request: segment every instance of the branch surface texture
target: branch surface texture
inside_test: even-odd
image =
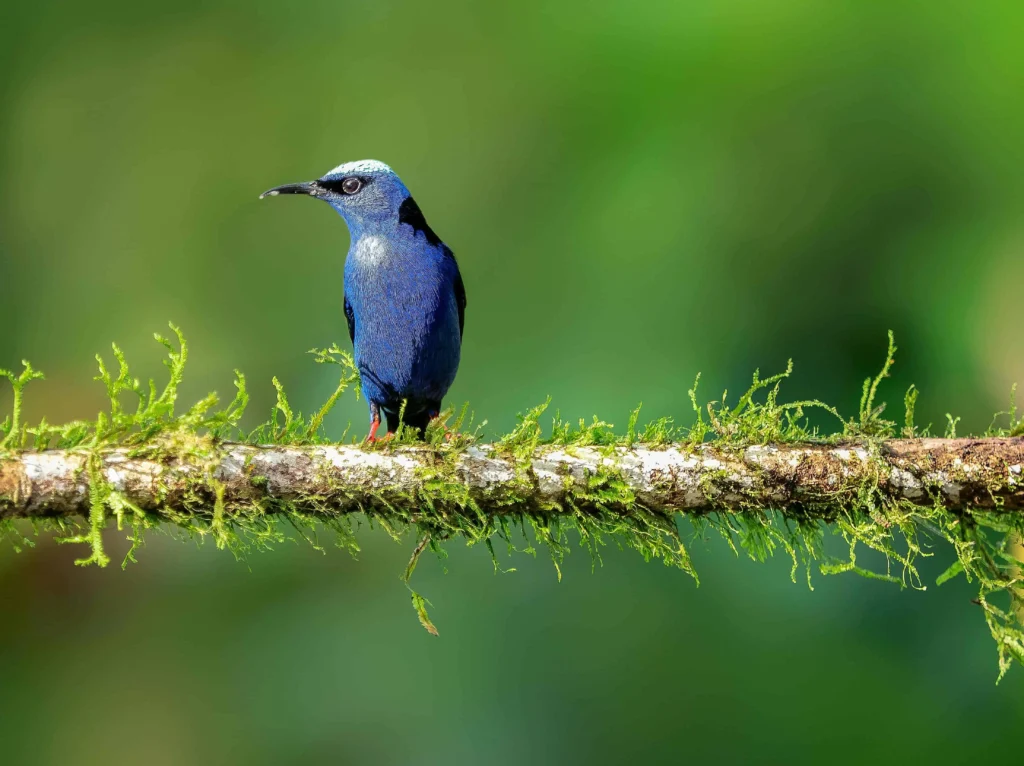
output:
[[[840,445],[781,444],[740,447],[671,445],[663,447],[543,447],[519,460],[488,445],[476,445],[448,458],[443,473],[466,488],[459,502],[472,504],[488,515],[588,510],[588,505],[599,505],[602,511],[629,513],[637,507],[658,513],[775,510],[787,516],[827,520],[853,508],[867,486],[882,497],[928,507],[1024,510],[1024,437],[969,439],[901,439]],[[169,453],[151,456],[125,448],[109,448],[96,453],[59,450],[20,453],[0,460],[0,518],[39,518],[89,515],[91,484],[98,480],[143,511],[182,513],[196,509],[198,500],[217,496],[228,506],[258,502],[286,503],[290,509],[325,517],[382,507],[416,514],[438,480],[441,459],[433,448],[408,446],[368,450],[355,446],[260,446],[224,443],[194,455]],[[625,485],[617,496],[593,496],[586,487],[611,476]]]

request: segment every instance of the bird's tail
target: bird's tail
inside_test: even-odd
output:
[[[399,413],[386,412],[388,432],[392,432],[397,431],[400,422],[405,425],[407,429],[412,429],[421,437],[424,435],[427,425],[432,417],[437,414],[426,408],[413,412],[405,411],[400,418]]]

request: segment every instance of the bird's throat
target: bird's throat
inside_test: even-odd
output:
[[[379,235],[364,235],[357,240],[351,249],[350,256],[360,268],[372,268],[376,269],[388,266],[394,259],[394,249],[386,237]]]

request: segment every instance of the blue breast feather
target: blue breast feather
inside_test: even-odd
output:
[[[353,242],[345,266],[345,312],[366,399],[389,413],[397,412],[403,400],[407,401],[407,413],[439,409],[441,401],[454,380],[459,363],[465,303],[465,293],[457,263],[450,249],[434,236],[429,237],[421,230],[403,220],[389,236],[365,235]]]

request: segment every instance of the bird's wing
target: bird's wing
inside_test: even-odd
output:
[[[467,302],[464,284],[453,252],[446,244],[441,245],[443,254],[451,263],[454,266],[455,274],[453,286],[459,315],[460,341],[464,333],[464,322],[465,310]]]
[[[347,322],[350,341],[354,344],[355,321],[353,309],[346,295],[344,301],[344,312]]]

